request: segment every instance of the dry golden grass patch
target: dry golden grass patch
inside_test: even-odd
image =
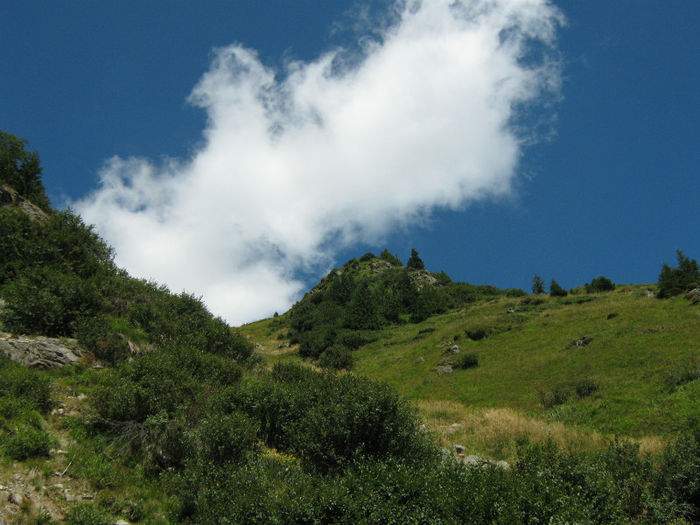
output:
[[[517,454],[518,441],[542,442],[551,440],[564,450],[579,451],[599,449],[604,447],[612,440],[613,436],[571,427],[559,422],[549,422],[533,418],[510,408],[469,408],[459,403],[450,401],[419,401],[417,407],[420,415],[428,430],[433,431],[442,446],[451,449],[457,444],[464,446],[468,454],[477,454],[497,459],[514,460]],[[638,443],[642,453],[658,454],[664,447],[666,441],[656,436],[629,439]]]

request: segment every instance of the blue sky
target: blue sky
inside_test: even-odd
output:
[[[479,106],[479,78],[498,78],[506,55],[473,53],[475,69],[463,79],[443,79],[458,66],[441,69],[420,62],[421,52],[410,48],[409,29],[392,38],[379,20],[393,4],[305,1],[228,2],[138,1],[105,2],[8,0],[0,6],[0,76],[0,129],[24,137],[41,156],[46,186],[54,205],[73,203],[124,256],[116,259],[133,273],[202,295],[215,312],[236,323],[280,311],[323,272],[367,251],[379,252],[385,246],[405,260],[414,246],[432,271],[444,270],[456,280],[528,289],[535,273],[569,289],[602,274],[619,283],[655,282],[662,262],[675,263],[675,249],[700,258],[700,172],[700,2],[688,0],[555,1],[566,22],[546,4],[532,0],[540,14],[527,14],[506,0],[499,2],[522,18],[521,29],[534,20],[549,20],[556,38],[550,41],[541,28],[527,36],[544,52],[556,71],[527,64],[506,77],[533,74],[539,88],[533,94],[525,77],[507,94],[496,80]],[[272,82],[278,90],[293,89],[301,111],[278,111],[275,123],[296,150],[277,155],[273,141],[263,145],[231,120],[236,110],[255,127],[254,110],[224,100],[245,61],[247,83]],[[403,135],[402,110],[418,111],[415,104],[381,109],[356,122],[334,115],[361,106],[361,93],[388,93],[387,107],[403,96],[415,97],[444,84],[437,98],[428,98],[415,121],[435,115],[448,120],[444,134]],[[360,81],[332,82],[283,83],[292,61],[310,77],[318,57],[342,46]],[[343,171],[337,157],[347,155],[358,185],[339,189],[333,175]],[[307,159],[328,185],[289,167]],[[450,24],[440,31],[464,38],[465,55],[470,56],[468,30]],[[333,145],[333,136],[358,137],[355,149]],[[385,143],[386,159],[374,145],[396,131],[400,144]],[[267,174],[257,181],[253,152],[259,150]],[[431,47],[430,34],[415,20],[416,39]],[[447,47],[436,56],[470,67]],[[232,186],[211,174],[223,176],[255,178]],[[452,81],[465,83],[464,96],[450,97]],[[382,48],[357,56],[358,41]],[[485,123],[492,118],[518,130],[507,132]],[[276,196],[281,179],[298,185]],[[307,208],[327,202],[329,208],[310,215]],[[248,203],[247,218],[228,219]],[[398,181],[406,172],[405,185],[416,189],[404,195]],[[500,112],[484,113],[491,100],[499,102]],[[499,29],[496,19],[478,23],[486,29]],[[271,198],[251,189],[251,183],[264,186]],[[327,99],[347,97],[347,105],[329,103]],[[474,164],[473,178],[458,178]],[[226,224],[207,233],[213,220]],[[309,123],[318,107],[320,124]],[[463,123],[478,114],[479,125]],[[221,272],[219,281],[201,278]],[[167,250],[182,241],[182,252]],[[248,93],[239,84],[236,96]],[[334,133],[316,133],[325,126]],[[190,96],[199,85],[199,98]]]

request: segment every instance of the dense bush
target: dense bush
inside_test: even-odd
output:
[[[27,144],[26,140],[0,130],[0,185],[8,184],[20,194],[45,210],[49,210],[49,202],[41,178],[41,170],[38,152],[26,150]]]
[[[9,435],[3,436],[2,443],[2,449],[5,454],[14,460],[21,461],[31,457],[41,456],[48,457],[51,446],[53,442],[51,437],[45,430],[28,425],[21,424],[12,429]]]
[[[417,432],[418,421],[414,413],[388,386],[349,374],[342,375],[322,374],[294,365],[276,365],[272,374],[274,383],[261,379],[242,383],[236,393],[229,398],[230,408],[241,410],[260,422],[261,437],[269,446],[288,451],[303,459],[307,465],[321,471],[334,471],[362,456],[383,457],[407,457],[412,454],[425,452],[426,443]]]
[[[52,405],[50,380],[36,371],[24,367],[11,361],[4,355],[0,353],[0,399],[10,399],[25,404],[30,409],[46,412],[50,409]]]
[[[478,358],[477,354],[473,353],[466,353],[461,355],[456,359],[455,364],[455,368],[462,369],[466,369],[476,367],[478,366]]]
[[[319,361],[319,365],[323,368],[338,370],[351,369],[353,364],[353,358],[350,349],[340,344],[334,344],[325,350],[320,356]]]
[[[658,298],[665,298],[677,295],[685,292],[700,285],[700,267],[696,260],[687,258],[679,249],[677,252],[678,266],[673,268],[665,264],[663,266],[658,279]]]
[[[615,289],[615,284],[609,279],[603,276],[599,276],[591,281],[591,283],[586,283],[585,286],[586,293],[593,293],[611,291]]]
[[[59,273],[49,268],[35,268],[25,272],[21,277],[5,285],[2,292],[7,302],[3,315],[3,323],[7,329],[16,333],[34,333],[52,336],[73,334],[74,323],[81,317],[94,315],[99,309],[101,302],[99,293],[93,280],[82,279],[73,273]]]

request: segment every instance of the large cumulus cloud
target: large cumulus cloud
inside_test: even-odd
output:
[[[210,69],[193,88],[189,101],[207,112],[208,121],[201,147],[189,158],[157,165],[146,159],[112,157],[102,169],[99,189],[74,206],[116,248],[118,262],[135,275],[167,283],[175,292],[184,289],[200,294],[211,309],[235,325],[286,309],[302,290],[297,272],[323,268],[332,260],[334,250],[357,241],[377,241],[392,228],[423,218],[437,207],[457,209],[476,199],[508,195],[512,188],[523,143],[530,138],[517,120],[520,109],[543,104],[558,93],[559,72],[550,57],[557,26],[561,21],[560,13],[545,0],[427,0],[394,5],[394,19],[352,50],[334,49],[309,62],[291,62],[283,72],[264,67],[255,52],[238,44],[216,50]]]

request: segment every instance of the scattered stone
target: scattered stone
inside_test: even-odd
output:
[[[118,519],[114,524],[115,525],[130,525],[129,522],[126,521],[122,519]]]
[[[258,349],[263,349],[263,346],[259,343],[255,343],[255,348]]]
[[[278,345],[278,348],[290,348],[290,344],[289,342],[285,342]]]
[[[423,425],[420,425],[419,430],[423,432],[426,432],[427,430],[427,426],[425,424],[421,424]]]
[[[700,302],[700,287],[697,287],[687,293],[686,295],[686,299],[690,300],[693,304],[696,304]]]
[[[438,377],[439,376],[446,375],[453,373],[453,369],[451,365],[441,365],[439,366],[434,368],[431,370],[437,372]]]
[[[79,401],[83,401],[87,400],[87,396],[83,393],[82,393],[78,395],[77,398]]]
[[[453,345],[450,349],[450,353],[455,355],[460,353],[461,350],[459,346],[457,345]]]
[[[462,427],[463,425],[460,423],[454,423],[450,426],[454,429],[457,429]]]
[[[42,222],[48,220],[48,215],[43,210],[21,195],[9,185],[2,185],[0,188],[0,206],[13,206],[18,208],[32,219]]]
[[[513,314],[515,313],[515,309],[511,308],[507,310],[507,314]]]
[[[586,346],[592,342],[593,338],[591,337],[584,336],[580,338],[573,341],[568,346],[581,348]]]
[[[647,290],[647,297],[650,298],[654,298],[655,296],[655,294],[653,290]]]
[[[13,504],[19,506],[21,506],[24,501],[23,497],[20,493],[16,492],[12,492],[9,496],[8,501]]]
[[[41,336],[20,336],[14,337],[9,334],[0,332],[0,351],[14,361],[25,366],[46,369],[59,368],[76,363],[84,353],[76,340],[68,338],[52,338]]]
[[[416,363],[423,363],[425,360],[423,356],[421,356],[416,359]]]
[[[464,453],[465,449],[465,447],[461,445],[454,445],[455,453],[460,455]]]

